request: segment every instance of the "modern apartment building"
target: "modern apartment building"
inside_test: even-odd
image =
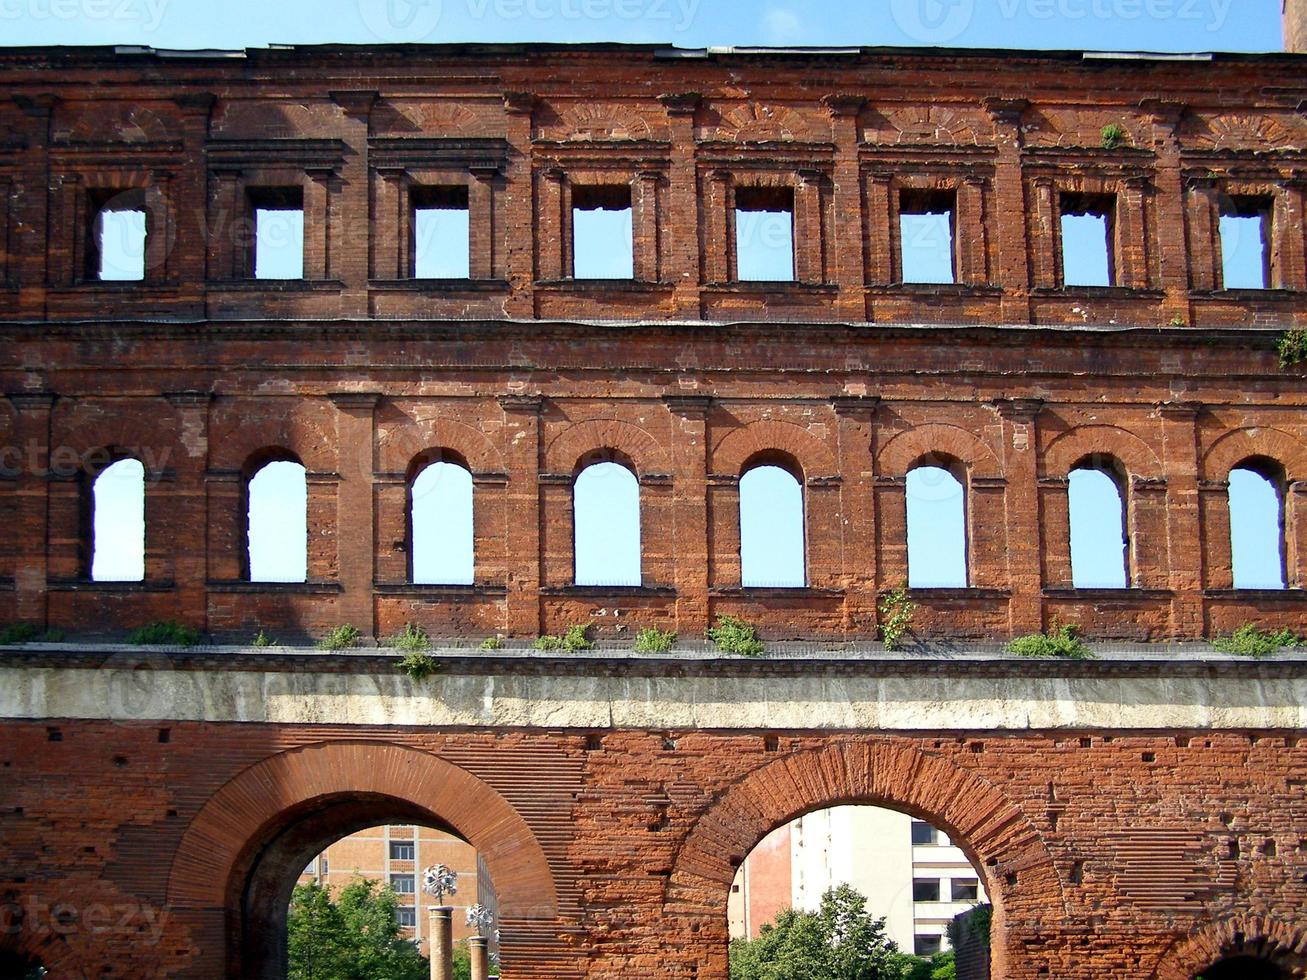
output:
[[[424,954],[428,953],[427,906],[435,904],[435,899],[422,893],[422,877],[425,869],[441,863],[457,873],[456,892],[443,902],[453,907],[453,927],[455,942],[461,941],[474,932],[466,925],[466,912],[470,906],[479,904],[496,912],[496,896],[483,860],[472,846],[454,835],[432,828],[409,825],[389,825],[366,829],[340,839],[314,858],[304,870],[298,882],[317,881],[336,891],[357,878],[374,879],[389,885],[397,894],[399,923],[406,933],[417,941]]]
[[[955,915],[987,900],[980,876],[963,853],[946,835],[929,824],[893,810],[867,806],[840,806],[812,812],[774,831],[758,845],[741,866],[732,885],[729,912],[731,938],[756,937],[763,924],[773,921],[780,910],[789,907],[815,911],[825,891],[847,883],[867,897],[870,912],[885,918],[887,934],[904,951],[926,956],[948,948],[947,925]]]

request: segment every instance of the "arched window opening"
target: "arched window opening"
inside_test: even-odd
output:
[[[141,461],[126,457],[108,465],[95,476],[91,488],[91,531],[89,573],[91,580],[101,582],[128,581],[143,581],[145,574],[145,472]]]
[[[633,471],[618,461],[605,460],[586,465],[576,476],[573,487],[574,542],[574,580],[576,585],[628,587],[642,585],[639,483]]]
[[[459,462],[437,458],[424,461],[409,483],[410,577],[415,584],[471,585],[474,581],[473,485],[470,470]]]
[[[498,899],[482,854],[449,828],[417,823],[396,823],[358,828],[358,822],[346,823],[350,832],[331,834],[294,865],[270,870],[278,878],[299,873],[292,881],[257,882],[250,896],[258,903],[265,892],[279,892],[286,961],[282,974],[293,980],[321,977],[374,975],[377,962],[386,964],[386,976],[402,980],[420,980],[433,975],[430,959],[439,952],[429,907],[450,907],[453,976],[467,976],[473,936],[483,937],[489,965],[498,965]],[[444,889],[440,896],[426,889],[426,869],[440,869],[430,882],[440,881]]]
[[[304,466],[292,458],[281,457],[262,463],[253,472],[246,483],[247,505],[247,558],[248,579],[253,582],[280,583],[306,582],[307,578],[307,480]]]
[[[1072,587],[1090,589],[1119,589],[1128,587],[1127,544],[1124,499],[1116,474],[1105,468],[1081,465],[1069,473],[1068,494]]]
[[[774,830],[753,849],[737,870],[728,899],[731,978],[754,976],[753,964],[771,962],[790,936],[826,929],[819,912],[837,908],[866,928],[859,935],[868,939],[856,949],[840,950],[842,935],[823,936],[817,948],[831,948],[838,957],[866,958],[869,964],[896,953],[920,959],[921,976],[953,965],[955,956],[982,963],[988,961],[988,930],[966,927],[970,917],[987,917],[989,910],[984,878],[961,848],[933,825],[892,809],[866,805],[841,805],[811,812]]]
[[[1283,479],[1273,465],[1249,460],[1230,471],[1228,496],[1230,523],[1233,582],[1235,588],[1256,589],[1285,589],[1284,516]]]
[[[937,465],[920,465],[908,472],[906,482],[908,585],[913,588],[964,588],[968,585],[967,558],[966,501],[963,482],[947,468]]]
[[[1285,974],[1272,962],[1249,956],[1235,956],[1223,959],[1195,975],[1194,980],[1284,980]]]
[[[741,583],[743,587],[801,588],[806,586],[804,501],[801,482],[789,468],[772,462],[760,462],[746,469],[739,482]]]

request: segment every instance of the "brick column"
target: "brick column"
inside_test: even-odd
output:
[[[1042,591],[1044,583],[1041,566],[1040,510],[1036,419],[1044,404],[1036,399],[1012,399],[997,402],[995,407],[1001,421],[1003,469],[1006,481],[1003,498],[1006,532],[1007,583],[1011,593],[1009,604],[1009,629],[1012,636],[1019,636],[1042,629]]]
[[[694,141],[694,116],[701,100],[698,93],[663,94],[659,99],[666,111],[671,132],[667,215],[662,220],[662,234],[665,238],[667,266],[663,276],[674,284],[672,302],[677,317],[696,320],[700,315],[699,294],[701,251],[699,206]]]
[[[837,525],[840,532],[841,570],[838,584],[845,589],[844,632],[853,636],[873,636],[877,621],[877,578],[875,489],[876,429],[874,422],[880,399],[876,396],[843,395],[832,399],[832,406],[838,417],[838,452],[840,474],[842,478],[840,509],[842,519]]]
[[[372,238],[372,226],[369,151],[370,114],[378,96],[377,91],[359,90],[330,91],[329,96],[342,110],[344,118],[344,140],[348,147],[329,205],[331,217],[331,237],[329,241],[328,275],[343,282],[340,311],[342,316],[365,316],[368,312],[368,284]]]
[[[498,167],[476,167],[471,170],[472,178],[468,186],[469,210],[469,274],[472,279],[492,279],[502,275],[502,249],[499,245],[499,220],[495,189],[500,177]]]
[[[373,635],[375,628],[375,608],[373,600],[374,560],[374,494],[372,485],[374,469],[374,412],[380,396],[369,391],[333,394],[330,398],[337,408],[337,434],[339,484],[337,489],[336,530],[340,581],[343,591],[339,607],[341,621],[355,625],[364,637]]]
[[[569,196],[566,192],[566,175],[561,169],[552,168],[540,174],[538,184],[539,189],[540,229],[537,260],[540,278],[546,280],[558,280],[572,274]]]
[[[906,474],[879,474],[874,477],[877,544],[877,589],[892,589],[906,583],[908,574],[907,543]]]
[[[15,524],[11,530],[22,558],[15,569],[16,611],[18,621],[32,623],[44,629],[48,627],[47,558],[50,529],[49,512],[51,433],[51,415],[56,396],[48,392],[9,393],[8,398],[16,413],[13,432],[16,446],[23,456],[15,478]]]
[[[1189,253],[1186,240],[1185,193],[1177,128],[1186,108],[1182,103],[1159,100],[1148,100],[1140,107],[1152,117],[1153,143],[1158,158],[1155,166],[1158,257],[1161,288],[1165,291],[1164,318],[1168,323],[1177,316],[1190,323],[1188,291],[1189,275]]]
[[[1021,124],[1022,117],[1029,104],[1025,99],[992,98],[985,100],[985,107],[993,123],[997,150],[995,165],[995,213],[1006,218],[999,222],[997,244],[998,273],[991,277],[1002,287],[1001,316],[1004,323],[1026,323],[1030,319],[1031,257],[1032,245],[1028,238],[1027,209],[1021,157],[1024,139]],[[1052,252],[1053,238],[1047,237],[1033,250],[1036,256]],[[1036,279],[1039,285],[1052,284]]]
[[[834,239],[830,246],[834,281],[840,285],[836,304],[837,314],[840,319],[858,321],[867,319],[865,283],[866,263],[864,248],[865,237],[862,184],[858,154],[859,144],[858,119],[867,99],[854,95],[828,95],[821,100],[830,112],[836,149],[833,179],[834,217]]]
[[[1121,185],[1117,218],[1120,226],[1117,234],[1118,250],[1117,261],[1119,277],[1116,284],[1138,289],[1150,288],[1150,246],[1146,208],[1147,180],[1141,176],[1124,179]]]
[[[239,172],[232,170],[213,171],[208,191],[207,220],[207,279],[221,281],[242,278],[248,274],[248,247],[252,229],[248,227]]]
[[[678,631],[686,636],[701,636],[709,623],[709,538],[707,502],[707,466],[708,444],[707,419],[712,403],[711,396],[672,394],[663,399],[673,417],[672,444],[675,495],[672,509],[675,550],[676,619]]]
[[[1126,491],[1128,572],[1128,585],[1132,588],[1148,589],[1169,587],[1170,581],[1167,497],[1168,482],[1167,478],[1146,478],[1133,475]],[[1188,547],[1193,548],[1197,539],[1189,539]]]
[[[634,278],[639,281],[654,282],[660,279],[660,225],[658,203],[658,189],[663,176],[657,172],[645,171],[637,175],[632,184],[633,246]]]
[[[1183,637],[1199,638],[1203,632],[1203,606],[1201,595],[1204,580],[1198,479],[1199,455],[1196,421],[1201,405],[1191,402],[1169,402],[1157,406],[1162,419],[1164,467],[1167,474],[1166,499],[1167,562],[1169,570],[1169,586],[1173,591],[1171,626],[1173,634]]]
[[[1033,219],[1039,235],[1030,242],[1033,247],[1031,268],[1033,274],[1032,287],[1055,288],[1063,281],[1063,272],[1060,262],[1060,222],[1057,191],[1051,178],[1039,177],[1034,181]],[[1029,311],[1027,306],[1027,320]]]
[[[196,161],[197,165],[181,168],[169,185],[169,197],[174,222],[166,264],[167,279],[174,281],[183,294],[197,302],[202,301],[206,288],[206,280],[214,274],[208,267],[207,255],[212,231],[207,205],[208,193],[206,170],[198,162],[203,160],[208,135],[210,114],[216,99],[211,93],[178,96],[175,100],[182,111],[182,138],[188,160]]]
[[[178,447],[180,451],[168,464],[174,475],[174,482],[166,496],[166,525],[169,529],[168,547],[171,551],[177,611],[186,622],[207,631],[206,552],[208,534],[205,480],[209,455],[208,436],[209,412],[212,396],[204,391],[183,391],[167,394],[167,398],[177,414],[180,436]]]
[[[502,217],[496,229],[495,249],[504,248],[503,274],[511,286],[505,300],[504,311],[507,316],[530,317],[534,311],[532,287],[536,274],[534,234],[525,233],[536,226],[531,143],[535,97],[525,92],[506,92],[503,99],[505,110],[505,137],[509,147],[506,164]]]
[[[453,951],[452,932],[452,909],[446,906],[434,907],[429,907],[429,938],[430,972],[431,980],[453,980],[452,955]]]
[[[539,595],[541,556],[539,464],[540,442],[540,416],[543,400],[540,396],[511,394],[498,397],[505,419],[503,438],[505,459],[509,474],[505,528],[507,536],[507,620],[504,628],[511,634],[524,637],[538,636],[542,625]]]
[[[1046,587],[1060,589],[1072,588],[1070,545],[1069,496],[1069,478],[1066,473],[1041,476],[1038,481],[1039,501],[1038,520],[1042,543],[1042,578]]]
[[[958,281],[965,284],[984,285],[989,283],[987,227],[985,209],[987,180],[981,176],[964,177],[958,189],[956,218],[957,232],[960,239],[957,246],[958,264]]]
[[[1307,228],[1303,227],[1307,215],[1307,179],[1299,178],[1286,182],[1282,194],[1277,194],[1271,232],[1279,239],[1271,246],[1278,252],[1278,281],[1273,281],[1270,285],[1285,289],[1300,290],[1307,289]]]
[[[371,262],[371,275],[379,279],[405,279],[410,276],[412,237],[410,225],[411,215],[409,204],[409,175],[404,168],[385,168],[377,170],[375,212],[372,217],[373,235]]]
[[[795,266],[795,277],[798,282],[813,284],[825,282],[825,271],[822,210],[823,202],[822,186],[826,178],[820,171],[804,170],[798,173],[795,189],[793,223]]]
[[[14,251],[9,272],[11,279],[19,283],[19,314],[37,320],[45,315],[46,289],[49,279],[47,242],[50,234],[50,206],[55,200],[48,167],[51,116],[58,101],[54,96],[15,96],[14,100],[24,114],[28,146],[18,157],[21,168],[16,179],[19,189],[10,221],[14,230],[12,241]]]
[[[867,279],[874,284],[881,285],[892,282],[896,265],[891,251],[896,237],[892,232],[891,223],[892,216],[891,197],[893,174],[884,172],[869,174],[866,190],[866,231],[868,244],[866,253]]]
[[[1233,588],[1232,549],[1228,492],[1230,483],[1225,479],[1205,479],[1198,482],[1199,519],[1202,536],[1202,552],[1203,588],[1228,589]],[[1294,499],[1291,493],[1285,501],[1286,531]],[[1292,576],[1292,565],[1286,559],[1286,576]]]
[[[1286,587],[1297,589],[1307,588],[1307,481],[1297,481],[1289,485],[1285,500],[1286,546]]]
[[[1203,177],[1190,177],[1187,183],[1186,194],[1187,215],[1189,230],[1187,249],[1189,256],[1189,283],[1192,289],[1200,291],[1214,290],[1221,281],[1219,243],[1217,223],[1219,189],[1216,180]]]
[[[336,236],[335,221],[332,213],[334,200],[338,195],[337,189],[340,182],[333,171],[326,169],[314,169],[307,172],[308,179],[304,182],[303,239],[303,278],[309,281],[319,281],[334,277],[333,262],[335,258],[331,253],[333,240]]]
[[[710,283],[722,283],[735,279],[735,227],[732,213],[731,174],[722,170],[715,170],[706,175],[704,187],[703,246],[703,260],[706,280]]]

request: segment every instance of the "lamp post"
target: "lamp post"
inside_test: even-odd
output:
[[[467,908],[466,922],[475,932],[468,940],[471,966],[471,980],[488,980],[489,974],[488,939],[487,934],[493,921],[493,912],[478,903]]]
[[[452,955],[452,908],[443,904],[445,896],[455,894],[457,874],[444,865],[438,864],[426,869],[423,874],[423,892],[435,898],[437,904],[428,907],[429,925],[430,980],[453,980]]]

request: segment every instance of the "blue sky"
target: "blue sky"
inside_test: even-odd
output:
[[[668,43],[680,46],[737,45],[934,45],[1152,50],[1277,50],[1281,47],[1279,0],[879,0],[854,4],[843,0],[791,0],[748,3],[737,0],[412,0],[142,0],[0,0],[0,42],[9,45],[62,44],[135,44],[182,48],[235,48],[273,44],[489,41],[515,41]]]

